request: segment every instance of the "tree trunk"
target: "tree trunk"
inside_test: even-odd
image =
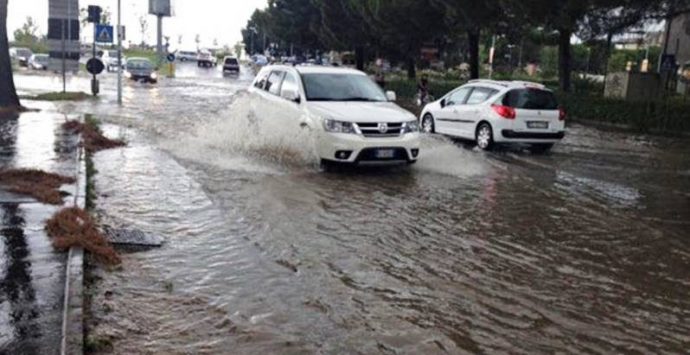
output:
[[[609,62],[612,50],[613,43],[612,41],[613,37],[613,33],[609,32],[610,33],[607,33],[606,43],[605,58],[604,62],[605,64],[604,71],[604,75],[605,77],[608,73]]]
[[[365,68],[365,48],[362,46],[356,46],[355,49],[355,56],[356,66],[357,70],[363,71]]]
[[[479,54],[480,29],[474,29],[468,31],[468,41],[470,61],[470,79],[478,79],[480,71]]]
[[[16,91],[13,79],[12,67],[9,52],[9,47],[7,31],[8,0],[0,0],[0,108],[20,108],[20,103]]]
[[[564,29],[559,29],[559,79],[560,89],[564,92],[570,92],[571,86],[571,74],[572,70],[571,63],[571,45],[570,40],[572,35],[570,30]]]
[[[408,79],[416,79],[416,60],[414,56],[410,56],[407,60],[407,73]]]

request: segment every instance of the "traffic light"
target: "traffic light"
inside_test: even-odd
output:
[[[98,6],[90,5],[88,7],[88,13],[87,22],[99,24],[101,20],[102,7]]]

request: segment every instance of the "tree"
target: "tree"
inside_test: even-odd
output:
[[[237,42],[234,47],[234,50],[236,55],[238,59],[241,58],[242,53],[244,48],[244,46],[241,42]]]
[[[7,28],[8,0],[0,0],[0,108],[19,109],[21,107],[19,99],[17,95],[13,77],[11,59],[9,53],[9,46]]]
[[[23,45],[30,45],[36,43],[39,39],[37,34],[38,30],[38,27],[33,18],[29,16],[26,18],[26,22],[19,29],[15,30],[14,35],[14,41]]]

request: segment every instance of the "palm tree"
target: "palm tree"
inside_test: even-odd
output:
[[[0,0],[0,108],[7,108],[15,110],[19,110],[21,106],[16,91],[13,78],[11,59],[9,53],[9,47],[7,29],[8,0]]]

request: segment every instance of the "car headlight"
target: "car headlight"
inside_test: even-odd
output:
[[[403,134],[408,133],[414,133],[419,132],[419,123],[415,120],[416,121],[412,121],[404,122],[402,126],[402,132]]]
[[[157,80],[158,75],[157,77],[157,73],[153,72],[152,74],[151,72],[150,78],[155,80],[156,78]]]
[[[126,71],[124,74],[125,78],[129,78],[128,79],[132,77],[130,76],[132,76],[130,72]]]
[[[326,132],[335,133],[342,133],[355,134],[357,133],[354,124],[351,122],[346,122],[328,119],[324,120],[324,128]]]

